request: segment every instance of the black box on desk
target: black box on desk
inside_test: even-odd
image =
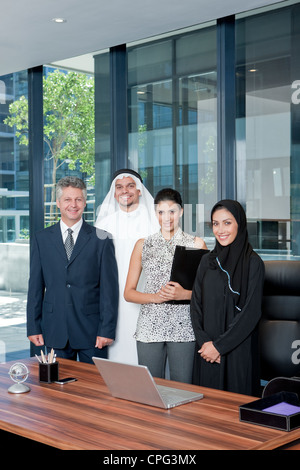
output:
[[[300,427],[300,403],[297,393],[282,391],[240,406],[239,411],[240,421],[248,422],[248,423],[260,425],[286,431],[290,431],[299,427]],[[275,411],[282,409],[282,411]]]
[[[50,383],[58,380],[59,372],[59,364],[60,363],[57,362],[53,363],[40,363],[39,366],[39,381],[41,382]]]

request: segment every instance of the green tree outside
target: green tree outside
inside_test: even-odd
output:
[[[95,156],[94,91],[94,78],[74,72],[66,73],[56,70],[43,79],[43,104],[44,126],[45,158],[53,160],[51,200],[50,211],[50,222],[54,217],[53,211],[55,206],[55,190],[57,170],[63,163],[67,163],[70,170],[75,170],[79,166],[80,171],[86,174],[90,179],[90,183],[94,184],[95,166]],[[28,100],[22,95],[19,99],[10,104],[8,117],[3,121],[11,127],[15,126],[16,135],[21,145],[28,145]]]

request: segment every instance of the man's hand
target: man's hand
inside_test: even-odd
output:
[[[99,349],[102,349],[103,347],[110,346],[113,342],[113,340],[112,339],[98,336],[97,335],[95,347]]]
[[[43,335],[41,334],[37,335],[28,336],[28,338],[35,346],[39,347],[44,345]]]

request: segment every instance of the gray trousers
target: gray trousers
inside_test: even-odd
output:
[[[137,342],[138,363],[142,365],[146,365],[154,377],[167,378],[165,374],[167,358],[168,361],[170,380],[180,381],[186,383],[192,383],[192,376],[195,347],[195,342],[158,342],[146,343],[138,341]]]

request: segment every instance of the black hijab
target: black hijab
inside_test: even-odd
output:
[[[224,247],[216,240],[215,248],[210,252],[210,265],[215,270],[218,266],[227,273],[228,281],[233,291],[232,294],[235,299],[235,304],[240,311],[244,305],[247,293],[250,257],[253,250],[248,240],[247,221],[245,211],[239,202],[232,200],[221,200],[212,208],[211,215],[211,221],[215,211],[222,208],[227,209],[234,217],[238,225],[238,232],[234,241],[229,245]],[[234,293],[238,291],[239,295]]]

